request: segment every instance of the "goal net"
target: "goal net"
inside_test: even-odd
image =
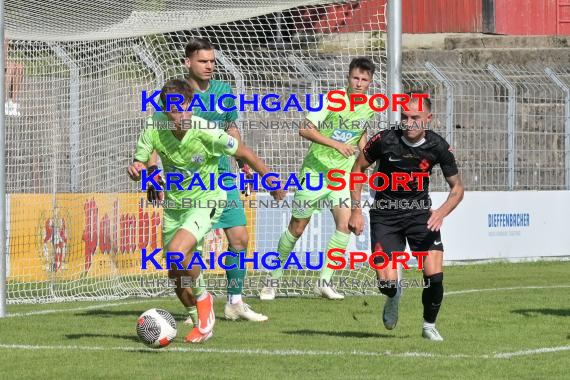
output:
[[[356,56],[369,56],[378,67],[371,93],[386,93],[386,5],[378,1],[183,1],[179,0],[133,1],[34,1],[6,1],[7,70],[6,75],[6,157],[8,280],[8,303],[61,301],[75,299],[103,299],[170,294],[171,290],[155,286],[150,280],[166,277],[165,271],[141,270],[141,249],[162,248],[162,213],[160,209],[140,208],[140,199],[146,196],[126,174],[143,120],[151,114],[140,112],[141,90],[157,91],[166,80],[186,74],[183,62],[185,44],[193,37],[207,37],[216,45],[216,79],[230,83],[234,92],[251,99],[253,94],[279,94],[283,100],[291,94],[318,94],[344,87],[350,60]],[[301,121],[305,115],[297,111],[281,112],[254,111],[247,105],[239,119],[259,123],[259,129],[241,128],[242,139],[281,177],[298,172],[309,145],[298,136],[298,130],[261,127],[272,120]],[[292,210],[246,207],[249,237],[248,253],[275,251],[280,233],[286,228]],[[311,251],[314,255],[323,250],[335,227],[329,211],[315,215],[296,247],[297,252]],[[335,276],[352,279],[338,283],[340,292],[359,293],[376,290],[361,286],[376,277],[367,265],[354,270],[338,271]],[[213,230],[206,238],[205,251],[225,252],[228,244],[222,230]],[[311,289],[292,281],[278,290],[282,294],[309,294]],[[285,278],[300,280],[319,277],[315,271],[285,270]],[[369,236],[352,237],[350,248],[369,251]],[[248,270],[249,284],[267,277],[267,271]],[[225,275],[220,271],[206,271],[206,278],[220,278]],[[243,292],[255,295],[260,288],[246,284]],[[247,199],[269,199],[268,193],[258,192]],[[214,287],[215,294],[225,293],[225,288]],[[378,120],[384,120],[387,115],[378,114]]]

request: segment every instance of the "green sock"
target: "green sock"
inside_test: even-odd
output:
[[[298,239],[291,234],[287,228],[282,234],[279,240],[278,245],[277,251],[279,254],[279,258],[281,262],[281,267],[272,271],[271,276],[274,279],[278,279],[282,277],[283,271],[282,267],[284,263],[285,263],[293,250]]]
[[[238,295],[242,294],[243,287],[243,283],[246,275],[246,269],[239,269],[240,262],[239,261],[239,251],[230,246],[228,247],[228,251],[236,254],[237,257],[225,256],[225,265],[230,266],[234,264],[236,265],[236,268],[230,270],[226,270],[226,276],[228,281],[227,290],[228,295]]]
[[[323,267],[321,270],[320,279],[329,282],[335,270],[327,267],[327,264],[332,261],[328,259],[327,254],[328,251],[334,248],[341,249],[346,249],[349,243],[350,234],[345,233],[335,230],[335,231],[328,243],[327,247],[325,253],[324,251],[325,257]],[[340,257],[343,256],[341,253],[334,252],[336,253],[332,253],[332,256]]]
[[[202,276],[201,272],[200,274],[195,281],[193,281],[192,285],[192,290],[193,294],[196,299],[200,297],[206,290],[204,282]]]
[[[188,316],[193,322],[194,326],[197,326],[198,324],[198,318],[197,307],[195,306],[190,306],[186,308],[188,315]]]

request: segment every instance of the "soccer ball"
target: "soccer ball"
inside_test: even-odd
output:
[[[177,329],[175,320],[169,312],[161,309],[151,309],[146,311],[138,318],[137,325],[137,334],[140,340],[146,345],[153,348],[162,348],[168,346],[177,335]]]

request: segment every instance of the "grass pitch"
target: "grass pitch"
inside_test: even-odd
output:
[[[190,329],[181,323],[184,317],[178,301],[173,298],[142,299],[103,303],[85,302],[39,305],[9,305],[8,310],[13,316],[0,320],[0,378],[12,379],[21,378],[50,379],[75,378],[96,379],[143,378],[166,379],[179,378],[202,379],[230,378],[253,379],[284,378],[307,379],[328,378],[397,379],[401,378],[474,379],[501,378],[510,379],[567,379],[570,372],[570,261],[510,264],[500,263],[446,268],[444,283],[446,294],[437,324],[445,342],[428,342],[421,337],[422,312],[421,289],[407,289],[402,299],[398,327],[391,331],[385,330],[380,319],[385,298],[381,296],[351,297],[337,302],[311,298],[281,298],[267,303],[254,299],[246,299],[254,309],[268,315],[271,319],[263,324],[223,320],[224,299],[216,300],[217,321],[213,339],[201,345],[184,344],[183,339]],[[165,350],[149,350],[137,340],[135,329],[137,316],[153,306],[171,311],[179,322],[177,339]],[[413,270],[405,273],[407,278],[419,278],[419,272]]]

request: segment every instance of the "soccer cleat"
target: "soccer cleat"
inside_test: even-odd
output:
[[[265,287],[261,290],[260,295],[260,300],[265,301],[267,301],[274,300],[276,296],[276,289],[272,287]]]
[[[213,331],[208,332],[207,334],[203,334],[199,331],[198,327],[194,327],[189,334],[185,337],[184,341],[187,343],[202,343],[209,339],[213,336]]]
[[[326,287],[321,287],[315,286],[313,289],[315,295],[331,300],[340,300],[344,299],[344,295],[343,295],[339,293],[332,287],[324,286]]]
[[[224,310],[224,312],[226,319],[233,320],[244,319],[250,321],[260,322],[267,321],[268,317],[262,314],[255,312],[251,309],[249,305],[243,302],[239,302],[234,304],[226,303]]]
[[[385,303],[383,311],[383,322],[386,329],[391,330],[395,328],[397,324],[398,320],[399,304],[401,293],[399,287],[396,294],[393,298],[388,297]]]
[[[206,297],[196,303],[198,314],[198,329],[201,334],[207,334],[212,331],[215,323],[215,315],[213,307],[213,298],[211,294],[207,293]]]
[[[435,327],[435,326],[431,327],[423,327],[422,336],[423,337],[429,340],[434,341],[443,341],[443,339]]]

